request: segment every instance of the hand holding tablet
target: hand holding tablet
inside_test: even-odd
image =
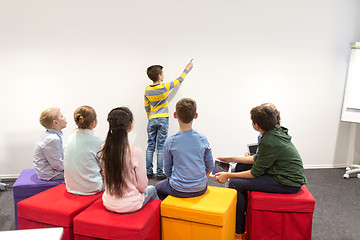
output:
[[[217,159],[215,159],[214,168],[210,175],[210,176],[214,177],[215,174],[219,172],[230,172],[231,170],[230,164],[219,160]]]

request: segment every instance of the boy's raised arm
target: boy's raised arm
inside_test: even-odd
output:
[[[191,59],[191,60],[187,65],[185,68],[188,72],[192,70],[191,69],[193,68],[193,62],[192,64],[193,59]]]
[[[191,60],[186,66],[184,70],[180,76],[181,77],[179,77],[173,81],[165,84],[166,87],[170,90],[171,90],[182,82],[184,81],[184,79],[189,72],[193,67],[193,62],[192,64],[193,59],[191,59]]]

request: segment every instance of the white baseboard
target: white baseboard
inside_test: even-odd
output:
[[[345,168],[349,165],[343,164],[328,164],[324,165],[304,165],[304,169],[317,169],[332,168]]]
[[[4,180],[9,179],[17,179],[18,178],[20,174],[9,174],[5,175],[0,175],[0,179]]]

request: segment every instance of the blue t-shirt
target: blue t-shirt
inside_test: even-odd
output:
[[[166,140],[164,147],[164,170],[169,179],[170,186],[174,189],[180,192],[197,192],[202,190],[206,187],[207,179],[206,174],[211,172],[214,166],[211,148],[206,137],[194,130],[190,130],[188,131],[180,131]]]

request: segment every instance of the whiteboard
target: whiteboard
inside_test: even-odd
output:
[[[360,42],[354,42],[350,44],[351,51],[349,64],[347,78],[345,91],[343,104],[342,115],[341,120],[343,121],[360,123]]]

